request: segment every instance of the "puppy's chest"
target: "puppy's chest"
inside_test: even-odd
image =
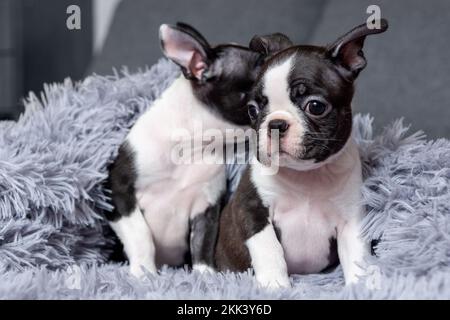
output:
[[[336,262],[336,257],[335,246],[337,235],[337,227],[340,221],[339,215],[335,211],[331,203],[325,200],[309,196],[299,196],[295,197],[287,195],[281,197],[274,202],[270,209],[273,210],[273,222],[278,236],[284,250],[285,257],[288,267],[289,273],[316,273],[325,269]]]
[[[139,179],[137,191],[137,197],[139,205],[149,218],[149,222],[155,223],[157,216],[162,216],[159,220],[164,220],[168,224],[167,220],[173,217],[181,216],[184,219],[189,219],[202,212],[211,204],[216,202],[225,188],[225,167],[220,165],[209,165],[194,164],[190,165],[174,165],[169,171],[162,173],[151,173],[147,176]]]
[[[272,196],[266,199],[276,232],[282,245],[289,273],[301,274],[310,273],[318,273],[337,262],[337,252],[336,248],[337,230],[343,219],[341,212],[342,208],[337,202],[336,191],[328,185],[323,185],[300,179],[294,184],[280,184],[276,186],[276,192],[272,191]]]

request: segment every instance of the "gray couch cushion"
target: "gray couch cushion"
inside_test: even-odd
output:
[[[419,0],[387,1],[365,0],[347,0],[344,5],[341,1],[329,1],[323,14],[322,19],[312,39],[314,44],[322,44],[333,41],[338,36],[366,20],[368,16],[365,12],[368,5],[377,4],[381,7],[382,15],[390,21],[390,28],[385,34],[368,37],[365,44],[365,53],[369,64],[361,74],[357,82],[357,91],[354,102],[354,111],[359,112],[369,112],[375,116],[375,127],[379,129],[396,118],[404,116],[406,123],[412,123],[413,129],[423,129],[430,138],[443,137],[450,137],[450,92],[449,88],[450,70],[450,43],[449,39],[450,21],[446,13],[450,12],[450,0],[437,0],[425,2]]]
[[[229,0],[225,1],[193,0],[150,1],[146,0],[123,0],[117,9],[113,23],[102,53],[95,61],[91,70],[101,74],[110,74],[113,67],[128,66],[133,72],[136,68],[154,64],[161,55],[158,37],[159,25],[163,23],[187,22],[201,31],[212,44],[232,41],[247,45],[253,35],[270,33],[276,31],[283,32],[289,35],[297,42],[305,42],[310,36],[323,8],[324,0],[284,0],[280,1],[266,0]]]

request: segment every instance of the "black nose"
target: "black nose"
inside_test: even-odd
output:
[[[279,135],[280,137],[284,136],[289,127],[289,124],[284,120],[278,119],[274,119],[276,120],[271,120],[268,125],[269,129],[268,131],[268,135],[271,136],[271,130],[277,130],[279,131]]]

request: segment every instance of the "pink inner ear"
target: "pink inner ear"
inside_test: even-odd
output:
[[[194,77],[198,78],[196,79],[201,79],[204,72],[207,66],[205,62],[203,60],[201,56],[198,52],[194,52],[191,61],[190,66],[189,64],[190,71]]]
[[[202,77],[207,65],[205,61],[205,55],[204,51],[199,43],[189,35],[180,31],[171,28],[165,25],[162,25],[160,31],[160,36],[163,42],[163,47],[165,55],[185,69],[193,76],[200,80]]]

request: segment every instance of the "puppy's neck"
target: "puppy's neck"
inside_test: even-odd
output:
[[[173,130],[180,128],[186,129],[191,132],[200,127],[203,131],[213,129],[223,132],[227,129],[241,128],[241,127],[231,123],[226,120],[211,107],[201,100],[195,92],[195,88],[190,81],[181,75],[173,83],[161,96],[160,100],[155,106],[150,109],[150,114],[153,109],[160,109],[161,114],[166,114],[165,118],[170,119],[166,124],[170,124]]]
[[[180,75],[162,94],[159,101],[168,106],[171,110],[173,112],[181,111],[188,112],[198,108],[206,108],[202,102],[197,98],[193,91],[193,87],[190,81],[186,79],[183,75]],[[174,114],[174,116],[178,116],[181,114]]]

